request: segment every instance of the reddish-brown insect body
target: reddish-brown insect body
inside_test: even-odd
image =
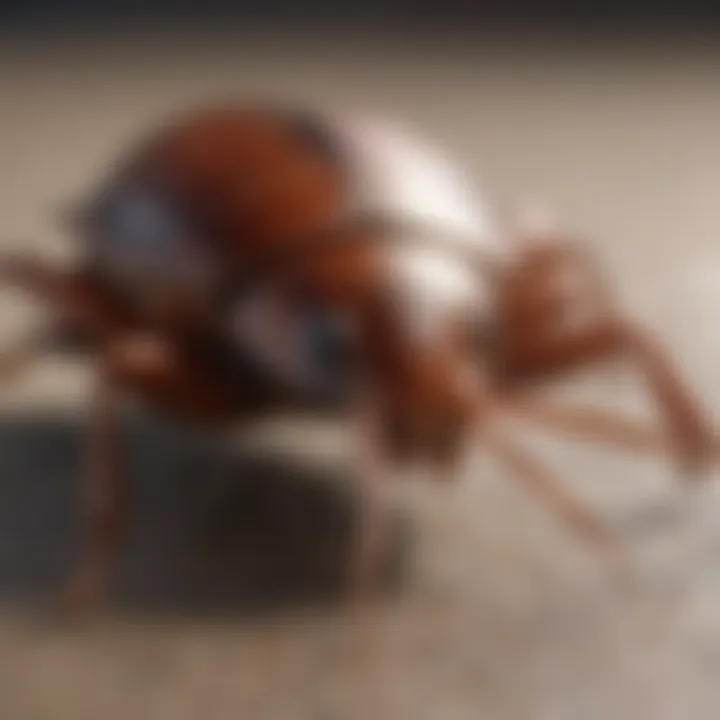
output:
[[[320,320],[341,318],[352,330],[339,341],[350,360],[337,376],[340,392],[331,395],[331,406],[359,419],[367,435],[368,478],[382,467],[416,457],[448,468],[459,457],[472,430],[483,431],[487,445],[577,529],[606,545],[601,527],[495,427],[494,418],[506,412],[590,439],[638,448],[659,447],[667,437],[687,463],[701,464],[714,449],[711,432],[654,343],[618,315],[598,286],[596,269],[578,249],[558,237],[533,238],[508,260],[488,266],[485,258],[443,243],[442,233],[406,232],[405,218],[361,202],[357,173],[338,132],[319,115],[230,104],[192,114],[160,130],[127,158],[77,218],[81,261],[72,271],[53,270],[31,259],[7,259],[5,277],[50,300],[60,323],[97,356],[100,379],[88,478],[87,555],[70,587],[69,599],[83,607],[102,595],[122,533],[123,503],[113,429],[117,393],[133,392],[155,409],[195,423],[223,426],[294,406],[307,407],[326,399],[321,390],[335,371],[319,363]],[[636,360],[659,402],[667,431],[653,432],[589,409],[556,408],[533,401],[524,393],[527,386],[620,355]],[[465,298],[440,315],[433,307],[445,300],[435,269],[404,272],[418,258],[411,247],[428,244],[477,277],[477,285],[491,289],[492,303],[482,313]],[[350,571],[356,588],[366,585],[378,521],[369,509]],[[424,279],[435,284],[428,288],[429,341],[419,330],[426,317],[414,308],[402,310],[400,299],[408,288],[421,296]],[[238,324],[258,298],[267,317]],[[570,317],[580,304],[592,307],[580,320]],[[310,328],[311,352],[297,338]],[[573,279],[570,291],[559,279],[570,273]],[[407,256],[394,252],[399,246],[410,246]]]

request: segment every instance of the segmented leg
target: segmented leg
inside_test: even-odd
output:
[[[378,588],[380,563],[386,546],[386,530],[384,501],[382,490],[384,483],[388,481],[389,463],[378,441],[376,425],[372,408],[358,417],[358,453],[356,471],[357,509],[348,567],[348,588],[351,601],[357,604],[362,604],[373,596]]]
[[[700,469],[711,462],[717,449],[717,441],[702,411],[657,343],[638,330],[618,321],[609,321],[593,328],[536,339],[532,348],[527,341],[519,356],[511,383],[519,385],[537,378],[590,366],[595,363],[614,358],[625,358],[633,361],[648,386],[651,394],[660,411],[662,421],[666,428],[665,442],[670,444],[684,467],[689,470]],[[617,422],[614,433],[617,441],[640,445],[660,445],[662,441],[625,423]],[[609,418],[590,420],[587,416],[574,427],[578,433],[584,430],[598,432],[602,423],[609,433]],[[556,413],[554,421],[548,411],[545,418],[557,428],[561,424]],[[572,423],[563,423],[569,429]]]
[[[83,516],[80,555],[79,561],[61,595],[61,610],[81,614],[93,610],[104,601],[113,577],[126,528],[128,506],[126,485],[121,450],[117,389],[107,374],[102,373],[96,388],[90,413],[84,470],[80,487],[81,504]]]
[[[632,362],[645,380],[662,416],[668,439],[683,467],[694,470],[704,467],[711,460],[717,444],[706,418],[670,361],[659,345],[649,334],[618,317],[609,304],[606,292],[600,290],[587,260],[581,265],[569,265],[561,247],[535,258],[531,257],[508,277],[501,291],[501,344],[499,366],[504,373],[509,391],[548,378],[587,368],[597,363],[620,359]],[[596,420],[593,431],[598,432],[600,422]],[[586,419],[583,424],[587,430],[591,423]],[[631,431],[636,441],[638,432]]]
[[[55,317],[59,318],[65,327],[65,333],[69,330],[96,340],[105,338],[113,334],[117,329],[129,320],[110,294],[104,290],[88,275],[82,272],[60,270],[53,268],[44,262],[25,255],[0,256],[0,280],[7,285],[25,291],[46,304]]]
[[[565,489],[559,480],[552,475],[534,458],[519,445],[511,440],[490,422],[485,429],[483,440],[491,453],[503,463],[513,476],[517,480],[557,515],[570,531],[606,562],[613,573],[625,574],[627,570],[625,558],[612,534],[599,518]]]
[[[664,452],[671,449],[668,433],[661,428],[599,408],[566,406],[544,400],[539,400],[523,394],[511,396],[505,404],[505,411],[516,418],[534,423],[582,441],[606,445],[615,449],[631,452]],[[712,444],[713,462],[720,456],[720,439],[715,439]]]
[[[13,379],[23,371],[29,369],[31,363],[43,355],[46,350],[50,349],[51,341],[51,334],[43,330],[28,335],[9,348],[3,349],[0,354],[0,382],[7,382]]]

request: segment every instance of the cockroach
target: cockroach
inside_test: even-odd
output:
[[[579,242],[551,227],[498,228],[457,167],[432,145],[391,122],[355,115],[261,103],[228,102],[183,114],[150,133],[106,175],[95,194],[65,219],[78,250],[74,263],[61,269],[24,254],[6,256],[0,265],[4,280],[45,299],[54,318],[45,333],[8,353],[2,365],[6,375],[49,349],[71,348],[89,351],[97,369],[81,495],[84,515],[82,554],[63,594],[69,607],[88,609],[105,597],[129,514],[117,428],[121,398],[132,395],[157,412],[216,432],[290,409],[330,408],[357,425],[362,511],[347,580],[354,594],[372,587],[372,571],[383,537],[378,495],[384,479],[408,461],[425,461],[446,477],[474,435],[579,534],[603,550],[610,545],[609,531],[514,441],[499,419],[513,416],[585,440],[638,451],[669,448],[685,468],[702,469],[716,450],[711,427],[654,339],[616,309],[597,263]],[[662,422],[656,430],[592,407],[562,407],[529,394],[544,381],[622,357],[635,364],[657,401]]]

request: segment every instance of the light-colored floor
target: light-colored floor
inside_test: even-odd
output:
[[[149,718],[401,718],[571,720],[710,720],[720,713],[720,499],[716,483],[680,487],[670,469],[652,460],[609,457],[602,452],[541,441],[537,449],[616,529],[643,579],[630,596],[608,586],[598,566],[520,489],[489,463],[472,461],[464,481],[452,487],[409,489],[421,535],[419,568],[411,592],[386,608],[383,653],[362,671],[326,657],[340,621],[337,617],[217,624],[203,620],[142,623],[109,619],[79,631],[50,631],[9,611],[0,619],[0,716],[4,720]],[[369,107],[407,118],[433,134],[457,154],[500,207],[539,194],[554,203],[570,225],[586,233],[609,270],[626,307],[660,334],[711,409],[720,405],[720,56],[708,46],[559,47],[546,51],[487,45],[442,48],[427,41],[394,46],[355,38],[334,48],[326,36],[314,42],[251,39],[228,34],[219,39],[53,41],[32,45],[11,38],[0,47],[0,233],[3,248],[27,245],[47,254],[63,253],[63,240],[51,216],[55,206],[87,189],[110,157],[167,111],[207,97],[258,92]],[[84,377],[73,369],[55,365],[31,373],[26,382],[2,391],[5,452],[11,444],[13,413],[79,405]],[[644,412],[644,398],[628,374],[606,373],[574,385],[572,395]],[[34,476],[20,479],[40,498],[57,461],[37,443]],[[10,297],[2,299],[3,340],[26,320],[27,306]],[[39,549],[6,541],[0,557],[37,557]],[[42,513],[34,519],[40,539],[46,529]]]

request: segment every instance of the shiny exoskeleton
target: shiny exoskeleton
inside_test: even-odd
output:
[[[84,491],[87,511],[85,553],[65,595],[73,606],[85,607],[103,595],[123,533],[127,511],[116,430],[118,400],[130,392],[155,410],[192,423],[219,429],[291,408],[326,407],[358,421],[366,504],[349,573],[354,589],[367,588],[381,533],[376,498],[377,478],[402,461],[424,460],[447,472],[476,430],[511,469],[585,536],[606,550],[610,541],[599,522],[566,494],[494,421],[507,413],[588,439],[638,449],[661,448],[666,441],[685,465],[702,466],[715,450],[711,430],[652,339],[617,313],[600,281],[597,267],[582,249],[556,232],[538,229],[514,233],[499,231],[444,155],[393,125],[349,115],[232,103],[191,113],[159,129],[108,173],[97,194],[71,214],[70,230],[78,245],[78,260],[71,268],[55,269],[29,257],[7,257],[1,266],[5,278],[46,299],[54,319],[48,333],[25,348],[30,353],[66,342],[92,353],[97,360],[98,386],[92,413]],[[531,398],[526,390],[549,378],[623,356],[636,362],[658,402],[664,424],[656,431],[592,409],[558,407]]]

